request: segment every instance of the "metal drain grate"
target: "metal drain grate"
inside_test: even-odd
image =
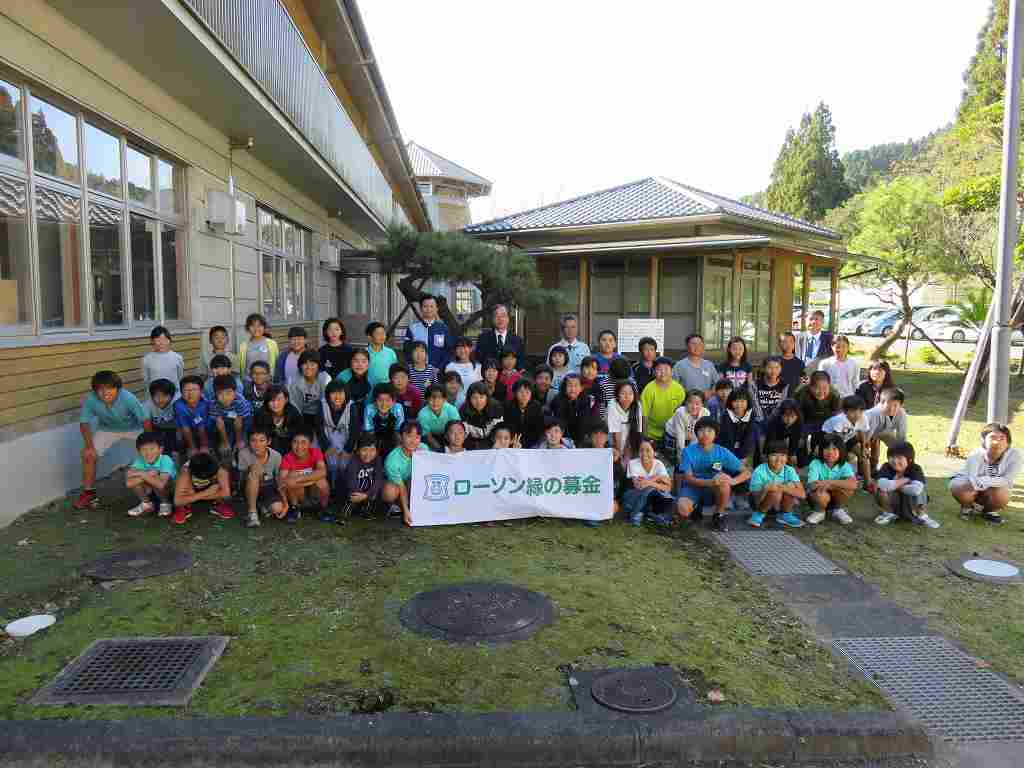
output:
[[[927,727],[950,742],[1024,740],[1024,695],[993,672],[980,668],[974,659],[956,648],[941,636],[924,637],[844,638],[833,640],[833,647],[885,694]]]
[[[34,705],[78,704],[145,706],[181,706],[186,704],[229,642],[227,636],[201,637],[110,639],[96,641],[32,699]]]
[[[814,575],[844,573],[836,565],[805,544],[784,531],[734,531],[712,534],[720,543],[727,548],[736,560],[752,574],[766,576]]]

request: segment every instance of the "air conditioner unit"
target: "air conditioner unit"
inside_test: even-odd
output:
[[[217,190],[208,190],[207,195],[207,220],[210,226],[216,228],[222,228],[224,233],[230,235],[237,235],[245,232],[246,222],[246,207],[244,202],[236,199],[227,193]]]
[[[323,240],[320,245],[320,251],[319,260],[322,268],[332,271],[341,271],[340,245],[336,241],[328,240]]]

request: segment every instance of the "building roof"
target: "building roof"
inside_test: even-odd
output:
[[[483,194],[488,194],[492,185],[491,181],[479,175],[474,173],[452,161],[411,141],[407,145],[407,150],[412,166],[414,175],[418,178],[441,178],[452,179],[487,188]]]
[[[641,221],[719,214],[800,232],[839,241],[842,237],[833,231],[798,219],[745,204],[661,177],[649,177],[637,181],[496,219],[471,225],[463,231],[470,234],[487,234],[539,229]]]

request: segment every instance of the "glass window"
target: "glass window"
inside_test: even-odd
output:
[[[733,273],[724,270],[705,269],[704,292],[704,327],[702,333],[708,349],[722,349],[726,341],[732,334]]]
[[[150,208],[155,208],[155,203],[153,189],[152,168],[151,157],[130,146],[127,149],[127,169],[128,195],[129,201],[143,205]]]
[[[280,219],[275,217],[273,220],[272,234],[273,238],[272,246],[279,250],[283,250],[283,242],[282,229],[283,223]]]
[[[825,315],[824,329],[830,329],[833,314],[832,309],[832,271],[832,267],[812,266],[810,270],[810,290],[808,303],[809,313],[820,309]]]
[[[369,278],[364,276],[345,278],[344,295],[344,313],[348,315],[369,315]]]
[[[25,135],[21,99],[21,92],[18,86],[0,80],[0,155],[23,161],[25,156]]]
[[[659,294],[658,304],[659,314],[695,314],[697,307],[697,272],[698,260],[690,258],[662,258],[660,265]]]
[[[93,321],[96,326],[115,326],[125,324],[127,319],[124,312],[122,241],[123,222],[121,209],[89,203],[90,259],[93,283]]]
[[[283,249],[287,255],[294,256],[296,252],[295,229],[293,225],[287,221],[282,221],[283,239]]]
[[[35,170],[73,182],[79,182],[79,172],[77,122],[75,116],[33,95],[31,102],[33,137],[33,153]]]
[[[80,327],[83,323],[85,287],[82,276],[81,200],[37,185],[35,193],[41,305],[41,325],[47,329]]]
[[[648,260],[633,258],[628,263],[628,270],[625,277],[625,314],[630,315],[637,314],[648,315],[650,311],[650,264]]]
[[[130,243],[133,307],[133,313],[135,321],[152,322],[156,321],[156,263],[155,244],[156,222],[132,214],[130,226]]]
[[[802,263],[796,263],[793,268],[793,296],[792,301],[793,307],[792,326],[793,330],[801,330],[805,328],[805,321],[803,309],[805,277],[806,269],[806,265]]]
[[[274,314],[274,302],[276,282],[276,258],[269,254],[264,254],[262,258],[263,312],[264,316],[269,317]]]
[[[181,191],[183,187],[181,180],[181,168],[157,158],[158,201],[159,211],[167,213],[181,213],[182,208],[181,199]]]
[[[187,315],[184,300],[185,293],[182,287],[181,279],[185,274],[184,238],[179,230],[164,224],[161,228],[161,266],[163,289],[163,308],[165,321],[184,319]]]
[[[31,268],[27,214],[27,189],[24,181],[0,175],[0,327],[32,323],[32,312]]]
[[[305,319],[307,315],[306,300],[305,271],[305,265],[297,262],[294,265],[294,301],[292,318],[297,319]]]
[[[121,198],[123,194],[121,184],[120,139],[86,122],[85,127],[85,147],[87,182],[90,189]]]
[[[259,241],[263,244],[269,246],[273,246],[273,218],[270,213],[262,209],[258,209],[258,215],[257,215],[259,234]]]

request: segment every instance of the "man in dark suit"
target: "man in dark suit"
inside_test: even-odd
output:
[[[493,328],[484,329],[478,338],[476,346],[476,360],[481,364],[491,359],[499,361],[502,353],[507,350],[514,350],[517,356],[517,366],[521,368],[524,363],[524,342],[520,337],[510,332],[509,327],[509,311],[504,305],[499,305],[494,308],[493,319]]]
[[[825,316],[823,310],[815,310],[807,320],[807,330],[798,336],[796,354],[806,365],[833,355],[833,336],[830,331],[821,331]]]

